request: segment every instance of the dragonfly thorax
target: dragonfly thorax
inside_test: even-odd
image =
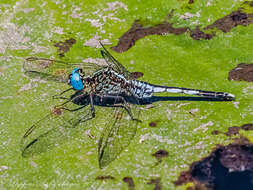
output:
[[[106,95],[113,95],[124,94],[128,94],[128,93],[130,86],[130,81],[129,81],[121,74],[120,74],[110,67],[106,67],[106,68],[100,70],[94,73],[91,77],[86,77],[82,79],[85,81],[85,87],[91,87],[93,93],[98,94],[103,96]]]

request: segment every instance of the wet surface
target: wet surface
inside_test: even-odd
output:
[[[162,188],[161,187],[160,178],[155,178],[157,179],[152,179],[146,184],[154,184],[155,185],[154,190],[161,190]]]
[[[125,177],[121,180],[124,180],[122,181],[128,184],[128,190],[134,190],[135,188],[134,182],[132,178],[130,177]]]
[[[253,23],[253,13],[244,13],[242,8],[238,8],[238,10],[234,11],[228,15],[224,16],[224,17],[217,20],[212,24],[205,27],[201,30],[200,27],[196,27],[196,28],[192,30],[187,27],[181,28],[174,28],[172,23],[165,21],[163,23],[153,26],[149,27],[145,27],[137,21],[135,21],[130,29],[121,36],[117,45],[111,48],[113,50],[117,52],[122,52],[126,51],[134,45],[136,41],[149,35],[166,35],[170,33],[172,34],[179,35],[184,33],[190,30],[190,35],[193,39],[197,40],[204,39],[208,40],[212,39],[216,35],[214,31],[217,29],[225,33],[230,31],[233,28],[239,25],[246,26]],[[253,7],[253,3],[247,1],[242,4],[248,6]],[[189,4],[193,3],[193,0],[189,0]]]
[[[236,66],[233,70],[232,69],[229,73],[228,79],[231,80],[242,81],[253,82],[253,64],[252,64],[241,63],[237,65],[237,68]]]
[[[72,46],[72,45],[76,43],[76,40],[72,38],[71,38],[67,40],[66,40],[63,42],[59,42],[54,44],[54,46],[58,48],[58,53],[59,51],[58,55],[61,57],[64,57],[64,54],[69,51]]]
[[[96,180],[112,180],[116,179],[112,176],[108,175],[106,176],[98,176],[97,175]]]
[[[205,186],[206,188],[216,190],[227,190],[225,189],[234,190],[249,190],[253,189],[253,145],[246,141],[242,139],[226,146],[218,145],[215,150],[211,152],[209,156],[199,161],[193,163],[190,167],[189,171],[182,172],[175,183],[175,185],[181,185],[189,182],[193,182],[196,188],[198,186],[201,184]],[[191,189],[197,189],[193,188]]]

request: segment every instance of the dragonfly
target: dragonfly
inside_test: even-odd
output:
[[[234,95],[230,93],[200,90],[195,89],[157,85],[138,80],[120,63],[114,58],[104,46],[100,43],[102,49],[100,52],[106,63],[105,65],[82,63],[68,63],[51,59],[32,57],[27,58],[24,64],[25,74],[31,77],[39,77],[43,79],[70,84],[70,88],[55,96],[54,98],[65,99],[65,102],[55,107],[53,111],[34,124],[27,130],[22,139],[21,145],[23,155],[29,155],[36,151],[46,149],[41,144],[49,142],[46,137],[52,135],[52,131],[56,131],[55,124],[62,130],[73,127],[90,120],[95,117],[95,105],[110,107],[114,109],[113,115],[105,125],[100,137],[98,144],[98,160],[100,168],[105,167],[118,157],[121,152],[127,147],[135,135],[140,113],[139,109],[128,102],[128,97],[134,98],[135,105],[140,104],[140,100],[147,98],[151,98],[153,94],[165,92],[172,93],[179,93],[227,101],[231,101],[235,99]],[[75,93],[68,96],[62,96],[70,91]],[[55,136],[60,132],[58,131]]]

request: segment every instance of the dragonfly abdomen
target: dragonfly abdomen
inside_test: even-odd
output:
[[[146,98],[151,97],[153,93],[169,92],[170,93],[181,93],[191,95],[195,95],[203,97],[207,97],[214,98],[230,100],[234,100],[235,96],[232,94],[224,92],[207,91],[194,89],[184,88],[176,87],[172,87],[155,85],[140,81],[134,80],[132,82],[132,92],[134,95],[135,96],[139,98]]]

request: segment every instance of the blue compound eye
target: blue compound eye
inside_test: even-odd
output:
[[[75,68],[72,72],[72,73],[69,77],[69,84],[76,90],[82,90],[84,87],[81,77],[78,71],[80,70],[77,68]]]

